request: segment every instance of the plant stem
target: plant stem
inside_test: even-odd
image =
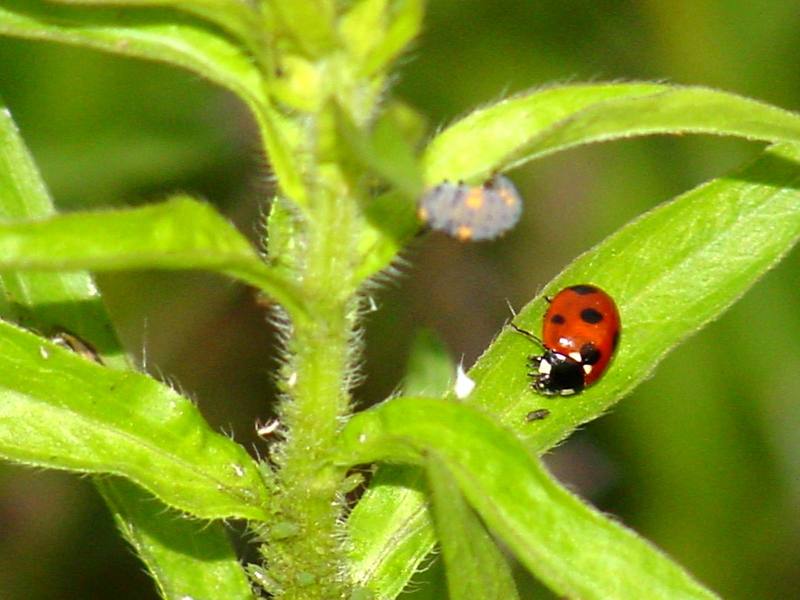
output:
[[[265,552],[270,575],[281,587],[281,599],[330,600],[347,597],[347,572],[343,562],[341,522],[344,508],[338,490],[344,473],[330,466],[328,457],[350,405],[347,384],[352,367],[355,290],[351,284],[354,230],[358,218],[353,202],[342,196],[348,192],[333,172],[318,187],[307,233],[303,256],[298,258],[302,273],[301,284],[313,318],[295,322],[289,346],[291,357],[286,367],[287,378],[285,383],[288,396],[281,407],[281,418],[287,432],[286,442],[277,451],[281,487],[276,506],[276,523]]]

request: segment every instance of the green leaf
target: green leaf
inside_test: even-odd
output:
[[[264,519],[267,493],[255,463],[239,445],[210,429],[195,406],[172,389],[144,375],[108,369],[54,343],[4,322],[0,322],[0,369],[4,374],[0,387],[0,457],[25,464],[90,473],[109,473],[123,476],[141,485],[169,505],[203,518],[243,518]]]
[[[389,0],[357,0],[353,5],[341,18],[339,22],[339,30],[350,55],[358,63],[362,63],[382,40],[385,33],[387,4]]]
[[[0,316],[51,335],[56,333],[70,332],[91,341],[108,365],[117,368],[126,368],[127,361],[114,331],[107,317],[95,284],[87,273],[74,273],[55,275],[42,273],[19,273],[8,271],[1,273]],[[7,110],[0,104],[0,220],[51,216],[54,212],[50,198]]]
[[[417,217],[415,204],[406,196],[397,191],[390,191],[373,200],[367,207],[365,213],[367,222],[359,241],[359,254],[364,260],[355,273],[357,281],[363,281],[384,269],[392,262],[419,230],[420,223]]]
[[[410,105],[400,100],[395,99],[389,101],[384,110],[384,113],[381,118],[387,120],[394,125],[396,133],[405,141],[407,145],[413,148],[418,148],[425,139],[428,134],[429,126],[426,117]]]
[[[599,416],[648,376],[667,352],[727,308],[794,245],[800,233],[800,146],[780,145],[768,149],[757,161],[729,176],[709,182],[643,215],[579,258],[540,293],[549,295],[570,284],[594,282],[616,298],[622,317],[623,333],[617,354],[602,380],[575,398],[545,398],[531,391],[526,373],[526,356],[541,350],[517,333],[504,331],[468,373],[477,385],[466,402],[490,414],[523,439],[529,448],[541,454],[569,435],[577,426]],[[372,538],[371,543],[388,549],[380,558],[386,565],[393,564],[392,548],[403,547],[407,556],[410,549],[397,537],[407,535],[405,520],[396,520],[394,528],[385,525],[383,540]],[[521,312],[516,324],[537,332],[547,303],[541,294]],[[382,506],[386,514],[416,514],[425,507],[415,499],[404,499],[408,507],[394,507],[376,491],[375,506]],[[544,421],[526,422],[527,412],[545,407],[551,412]],[[417,547],[417,560],[422,560],[433,545]],[[362,520],[378,519],[377,515],[359,515]],[[378,573],[379,567],[371,564],[370,569]],[[415,530],[418,540],[426,538]]]
[[[107,477],[94,483],[106,500],[120,529],[145,563],[165,598],[212,598],[220,596],[245,599],[251,597],[249,585],[221,524],[195,521],[185,518],[178,518],[150,494],[125,480]],[[63,332],[66,328],[94,344],[107,366],[123,370],[130,368],[90,275],[85,272],[61,273],[27,273],[5,272],[0,275],[3,291],[0,315],[5,318],[21,318],[31,326]],[[0,117],[0,215],[5,218],[46,217],[54,212],[49,196],[7,110],[3,107]]]
[[[248,54],[229,41],[217,31],[194,18],[182,16],[174,11],[151,8],[121,10],[116,7],[95,7],[61,6],[39,0],[0,0],[0,34],[79,45],[122,55],[170,63],[192,71],[235,92],[250,104],[264,104],[261,76]]]
[[[423,157],[425,187],[429,187],[446,180],[463,180],[479,184],[499,171],[504,171],[533,159],[583,144],[643,135],[699,133],[737,136],[755,140],[800,142],[800,116],[773,106],[724,92],[698,87],[681,87],[647,83],[587,84],[554,87],[510,98],[476,111],[445,129],[430,142]],[[414,203],[395,195],[385,195],[368,208],[370,228],[365,231],[362,243],[367,260],[359,272],[360,276],[367,277],[384,268],[391,262],[419,229]],[[403,162],[382,160],[372,148],[365,145],[361,155],[369,156],[374,164],[370,165],[411,198],[417,199],[420,186],[411,169],[402,167]],[[381,165],[392,165],[391,170]]]
[[[453,360],[443,342],[434,331],[422,328],[418,330],[413,340],[406,369],[406,373],[402,387],[404,395],[425,395],[432,396],[444,394],[453,383],[455,375],[455,369]]]
[[[209,205],[184,197],[176,197],[164,203],[137,208],[102,212],[72,213],[35,221],[0,223],[0,270],[81,270],[105,271],[129,269],[204,269],[226,274],[255,286],[276,298],[294,315],[303,316],[303,309],[299,297],[282,277],[266,265],[247,240]]]
[[[420,468],[395,465],[381,465],[367,490],[348,519],[348,530],[351,549],[349,554],[350,570],[354,582],[374,590],[382,600],[394,598],[400,593],[417,570],[436,541],[431,516],[427,509],[427,498],[423,486],[425,476]]]
[[[422,190],[422,179],[412,145],[406,138],[402,129],[404,124],[397,121],[401,116],[395,111],[385,113],[369,132],[360,129],[340,107],[335,112],[338,141],[356,161],[378,175],[411,200],[415,200]],[[414,205],[410,204],[412,213]]]
[[[267,240],[266,240],[270,264],[273,269],[287,279],[291,278],[297,271],[298,266],[294,263],[298,255],[296,246],[302,238],[302,229],[300,225],[300,218],[294,206],[286,202],[281,197],[275,197],[272,201],[266,222]]]
[[[420,0],[360,0],[341,20],[340,29],[352,55],[361,66],[361,72],[368,76],[375,74],[382,70],[399,55],[412,39],[419,33],[424,15],[424,3]]]
[[[350,554],[351,572],[357,582],[381,589],[381,597],[392,598],[399,594],[425,558],[417,549],[432,547],[435,541],[425,493],[421,486],[425,475],[417,468],[393,465],[381,465],[367,490],[349,516],[347,529],[354,543]],[[443,394],[451,385],[455,371],[452,359],[441,340],[431,330],[421,329],[414,338],[403,384],[403,393],[408,395]]]
[[[337,33],[334,26],[336,9],[333,0],[272,0],[269,5],[269,9],[273,11],[280,26],[304,53],[312,57],[317,57],[333,49],[337,44]]]
[[[368,203],[365,210],[367,221],[359,242],[359,253],[364,259],[357,271],[357,280],[364,280],[386,267],[417,232],[419,228],[419,221],[416,214],[416,201],[423,188],[421,171],[414,149],[425,125],[414,110],[404,105],[394,104],[387,109],[369,132],[359,129],[342,109],[336,111],[337,137],[346,157],[361,166],[356,172],[361,176],[364,167],[378,176],[393,187],[392,191],[381,195]]]
[[[700,87],[684,87],[645,83],[585,84],[556,87],[510,98],[476,111],[445,129],[430,142],[425,154],[425,181],[430,186],[447,179],[482,182],[498,171],[503,171],[535,158],[587,143],[645,135],[698,133],[736,136],[754,140],[800,142],[800,116],[764,103],[727,93]]]
[[[270,106],[263,75],[248,53],[206,23],[174,11],[148,7],[122,10],[115,7],[60,6],[37,0],[0,0],[0,35],[5,35],[78,45],[116,54],[168,63],[191,71],[236,93],[252,111],[264,140],[271,165],[286,196],[302,205],[307,203],[307,195],[303,179],[292,158],[290,148],[297,146],[299,134],[290,120]]]
[[[258,13],[250,3],[239,0],[50,0],[50,2],[63,4],[76,5],[119,7],[161,7],[185,12],[217,25],[240,40],[260,61],[264,62],[264,34],[261,29],[263,22]]]
[[[188,519],[178,513],[169,510],[129,481],[117,478],[110,480],[97,480],[96,484],[113,513],[116,524],[147,567],[157,586],[162,598],[176,600],[190,598],[222,598],[233,600],[250,600],[254,598],[249,581],[237,559],[224,528],[221,524]]]
[[[365,68],[366,73],[374,73],[385,68],[392,60],[396,59],[412,40],[420,32],[424,15],[425,2],[421,0],[395,0],[391,6],[390,22],[381,42],[370,55],[370,59]]]
[[[505,600],[518,600],[519,596],[509,565],[485,529],[464,499],[457,483],[448,470],[446,463],[435,452],[428,454],[425,461],[437,534],[445,562],[450,600],[471,600],[475,598],[501,598]]]
[[[557,593],[576,598],[605,600],[609,598],[715,598],[713,594],[696,582],[677,565],[634,533],[589,507],[553,480],[515,436],[474,409],[456,402],[417,398],[396,398],[354,417],[342,431],[339,457],[344,465],[385,460],[427,464],[428,455],[441,461],[459,484],[461,491],[493,532],[505,542],[521,562]]]
[[[597,417],[646,378],[667,352],[722,313],[793,247],[800,236],[800,145],[782,145],[770,147],[752,164],[728,176],[707,183],[642,215],[572,263],[523,309],[515,321],[520,327],[539,332],[546,303],[543,295],[551,295],[570,284],[586,282],[600,286],[617,301],[622,321],[622,339],[613,361],[601,380],[574,400],[543,398],[529,389],[524,356],[540,350],[514,331],[505,330],[469,372],[477,386],[467,401],[496,416],[537,451],[549,449],[579,425]],[[551,409],[550,417],[534,424],[525,422],[525,413],[544,406]]]

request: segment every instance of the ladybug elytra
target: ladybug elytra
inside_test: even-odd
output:
[[[618,344],[621,328],[620,316],[612,297],[594,285],[582,284],[568,287],[557,293],[550,301],[550,305],[544,316],[541,339],[512,324],[514,329],[541,344],[545,350],[544,354],[531,356],[529,360],[531,383],[534,390],[544,395],[575,395],[599,379],[606,369]]]

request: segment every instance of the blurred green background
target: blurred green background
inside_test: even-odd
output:
[[[725,598],[796,598],[800,596],[800,304],[800,256],[793,252],[725,315],[670,355],[652,378],[604,418],[584,428],[548,457],[551,467],[570,486],[659,545]],[[423,35],[400,63],[395,92],[427,115],[432,129],[503,95],[554,82],[597,80],[644,79],[714,86],[793,109],[800,109],[800,12],[795,1],[657,0],[621,1],[432,0]],[[65,210],[157,201],[173,191],[187,191],[212,201],[254,239],[271,189],[269,172],[248,113],[234,98],[191,75],[170,68],[61,46],[0,38],[0,88],[59,206]],[[469,245],[430,235],[408,251],[401,275],[374,295],[380,310],[367,316],[366,382],[355,392],[361,403],[377,401],[392,391],[401,377],[414,327],[426,326],[437,330],[456,357],[471,365],[508,317],[507,300],[519,307],[569,261],[638,214],[758,154],[759,144],[687,136],[603,144],[551,157],[510,173],[527,202],[521,225],[497,243]],[[101,277],[100,284],[127,348],[154,374],[168,380],[193,397],[213,425],[263,454],[264,446],[253,434],[253,420],[268,418],[274,389],[269,376],[277,361],[267,312],[247,289],[212,276],[139,273]],[[156,598],[155,591],[132,554],[116,534],[109,516],[86,478],[0,465],[0,597],[5,599]],[[421,582],[417,597],[439,597],[435,583]],[[549,597],[522,576],[530,598]]]

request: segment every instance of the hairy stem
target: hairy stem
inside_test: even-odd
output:
[[[357,218],[353,202],[346,200],[347,189],[333,170],[317,188],[302,255],[297,257],[302,275],[300,279],[314,319],[295,323],[289,345],[291,357],[286,367],[286,397],[280,414],[288,436],[276,455],[280,470],[281,489],[276,506],[276,522],[269,536],[269,545],[265,551],[271,578],[277,582],[281,599],[332,600],[348,596],[347,572],[343,563],[341,522],[343,507],[339,492],[343,473],[330,466],[328,456],[350,407],[348,387],[354,352],[355,288],[350,284]]]

